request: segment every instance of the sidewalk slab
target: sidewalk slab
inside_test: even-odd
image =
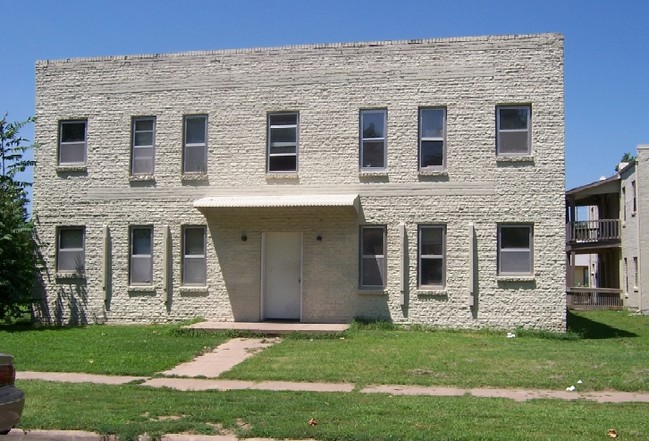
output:
[[[248,338],[234,338],[220,345],[212,351],[202,355],[189,362],[181,364],[169,370],[162,372],[161,375],[184,377],[194,377],[215,378],[262,350],[267,348],[280,341],[277,337],[272,339]]]
[[[271,391],[295,391],[318,392],[338,392],[345,393],[352,392],[355,386],[353,384],[345,383],[325,383],[303,382],[268,381],[264,381],[259,383],[255,383],[251,389]]]
[[[395,395],[456,396],[470,395],[475,397],[494,398],[505,398],[520,402],[536,399],[586,400],[604,403],[640,402],[649,402],[649,393],[638,393],[611,391],[595,392],[575,392],[551,390],[500,389],[494,388],[475,388],[469,389],[446,387],[404,385],[370,385],[360,390],[361,393],[385,393]]]
[[[8,434],[1,439],[9,441],[117,441],[116,437],[112,435],[101,435],[97,433],[91,432],[72,430],[32,430],[12,429]],[[174,434],[166,434],[161,436],[161,441],[236,441],[240,440],[233,434],[222,435]],[[246,438],[246,441],[279,441],[271,438]],[[317,441],[313,439],[305,439],[297,440],[285,439],[281,441]],[[138,438],[142,441],[150,440],[146,435],[142,435]]]
[[[141,385],[156,388],[168,388],[183,391],[197,391],[216,390],[223,391],[249,389],[253,387],[254,383],[249,381],[229,380],[206,379],[188,378],[153,378],[146,381]]]
[[[72,383],[89,383],[115,385],[125,384],[137,381],[144,381],[148,377],[99,375],[95,374],[75,373],[45,372],[21,371],[16,371],[16,379],[21,380],[39,380]]]
[[[344,393],[353,391],[355,385],[347,383],[324,383],[268,381],[259,382],[232,380],[205,379],[189,378],[154,378],[146,381],[141,385],[156,388],[169,388],[184,391],[196,391],[217,390],[221,391],[240,390],[290,391],[325,392],[337,392]]]
[[[9,441],[52,441],[112,441],[117,439],[113,436],[103,436],[96,433],[83,431],[71,430],[24,430],[14,428],[6,435],[1,439]]]
[[[415,385],[371,385],[364,388],[359,392],[364,393],[385,393],[393,395],[408,395],[445,396],[464,396],[469,392],[464,389],[448,387],[417,386]]]

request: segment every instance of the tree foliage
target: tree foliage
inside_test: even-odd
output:
[[[620,162],[625,163],[629,163],[634,161],[635,160],[635,156],[628,152],[624,153],[620,161]]]
[[[0,321],[6,321],[19,316],[24,312],[25,307],[31,303],[33,286],[36,272],[37,250],[33,229],[33,223],[29,218],[27,207],[28,202],[27,189],[30,183],[19,180],[19,174],[34,164],[34,161],[24,159],[24,153],[32,146],[25,144],[29,141],[20,135],[21,128],[35,121],[33,116],[22,122],[8,122],[6,113],[0,121],[0,286]]]

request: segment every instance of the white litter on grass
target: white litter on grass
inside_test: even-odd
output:
[[[567,386],[566,391],[570,391],[571,392],[575,390],[576,389],[574,385],[569,387],[568,388]]]
[[[514,338],[516,337],[515,333],[509,332],[507,334],[507,338]]]
[[[582,384],[583,383],[582,380],[578,380],[577,383],[578,384]]]

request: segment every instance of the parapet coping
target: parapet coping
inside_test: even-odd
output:
[[[95,61],[118,61],[146,59],[172,58],[202,55],[200,56],[243,54],[248,53],[310,49],[362,48],[367,47],[408,45],[478,41],[500,41],[530,39],[558,39],[563,40],[563,33],[539,33],[537,34],[522,34],[475,36],[447,37],[414,39],[366,41],[354,42],[324,43],[277,46],[231,49],[226,49],[199,51],[190,51],[169,53],[119,55],[88,57],[81,57],[51,60],[36,60],[36,66],[40,65]]]

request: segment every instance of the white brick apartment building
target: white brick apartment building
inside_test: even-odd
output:
[[[198,317],[226,321],[292,320],[306,322],[348,322],[356,317],[448,327],[476,327],[565,329],[563,37],[556,34],[542,34],[299,46],[156,55],[107,57],[37,62],[36,70],[37,112],[34,210],[46,268],[42,274],[43,301],[37,313],[51,322],[166,322]]]

